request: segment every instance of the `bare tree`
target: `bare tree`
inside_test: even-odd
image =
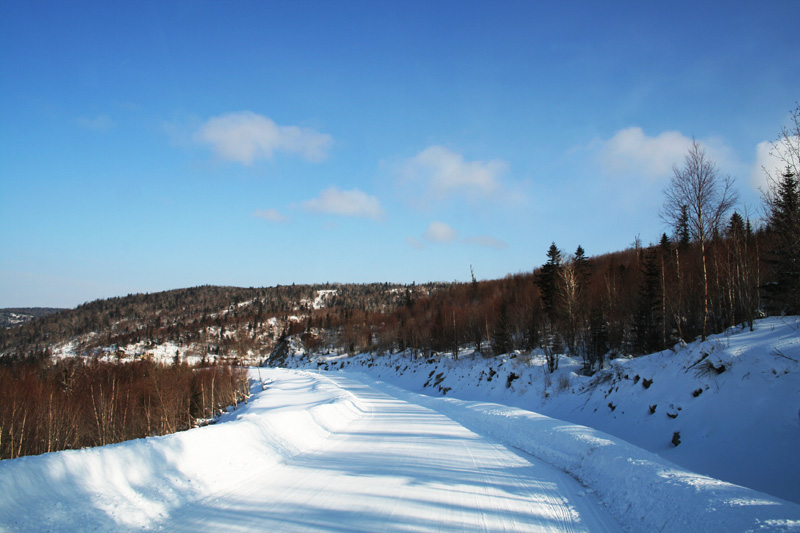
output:
[[[581,305],[581,286],[577,264],[574,257],[568,257],[559,270],[557,275],[556,286],[556,292],[558,313],[563,321],[563,333],[564,339],[572,354],[576,356],[579,331],[581,327],[580,321],[582,312]]]
[[[790,173],[794,176],[800,176],[800,103],[797,103],[795,108],[791,113],[789,126],[784,125],[777,140],[771,143],[770,154],[776,162],[776,167],[772,169],[761,166],[768,179],[769,190],[763,192],[768,203],[775,194],[775,190],[779,185],[784,175]]]
[[[689,233],[693,241],[699,244],[701,261],[703,286],[703,311],[702,340],[706,338],[709,309],[709,294],[706,255],[707,244],[713,236],[718,234],[728,212],[738,199],[730,176],[721,176],[715,163],[707,157],[705,151],[694,139],[682,167],[673,166],[673,176],[664,191],[665,198],[660,217],[678,233],[685,222],[684,216],[688,215],[688,225]]]

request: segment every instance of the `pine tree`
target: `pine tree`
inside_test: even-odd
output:
[[[634,326],[635,340],[635,349],[641,353],[651,353],[662,349],[661,336],[661,275],[655,249],[651,247],[644,255],[643,267],[643,277],[640,289]]]
[[[536,282],[540,289],[545,311],[550,319],[551,324],[556,323],[557,313],[557,286],[560,270],[562,267],[562,259],[561,252],[553,241],[547,253],[548,260],[542,267]]]
[[[738,212],[734,212],[726,229],[727,267],[728,271],[726,277],[727,295],[727,312],[731,325],[746,320],[752,329],[757,303],[756,291],[757,283],[755,279],[751,249],[753,238],[749,218],[746,222]]]
[[[779,181],[773,184],[767,200],[768,218],[768,228],[775,237],[774,245],[769,254],[769,262],[774,267],[776,275],[776,284],[770,286],[768,296],[779,306],[779,310],[788,314],[800,313],[800,180],[788,167]]]
[[[495,355],[498,355],[510,352],[512,348],[512,341],[510,333],[510,327],[507,302],[502,301],[498,317],[496,321],[494,330],[492,334],[492,348]]]
[[[471,283],[471,297],[473,302],[476,302],[478,299],[478,293],[479,285],[476,279],[472,265],[470,265]]]
[[[609,338],[608,325],[602,311],[599,307],[594,307],[590,313],[589,326],[589,331],[590,341],[587,350],[587,359],[585,369],[586,373],[591,373],[595,365],[602,370],[605,355],[609,350],[608,342]]]
[[[731,217],[726,231],[729,237],[740,239],[744,237],[745,233],[745,227],[744,220],[738,212],[734,211]]]
[[[578,245],[574,258],[574,262],[579,284],[582,290],[587,286],[589,277],[591,273],[591,265],[585,254],[585,252],[581,245]]]
[[[676,234],[679,244],[682,249],[687,249],[690,242],[690,239],[688,205],[684,204],[681,207],[681,212],[677,224]]]

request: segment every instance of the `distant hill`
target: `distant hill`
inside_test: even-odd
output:
[[[137,294],[95,301],[32,321],[19,319],[22,310],[11,310],[17,327],[0,328],[0,356],[20,357],[43,354],[69,344],[68,351],[73,354],[90,355],[113,348],[140,353],[153,346],[169,345],[171,355],[179,348],[182,355],[193,353],[259,359],[273,350],[282,336],[303,332],[314,333],[304,339],[310,344],[322,337],[321,329],[338,333],[347,325],[343,340],[354,346],[364,344],[373,318],[383,320],[385,315],[450,285],[442,283],[402,285],[385,283],[355,284],[298,285],[255,288],[205,286],[147,294]]]
[[[474,348],[488,355],[547,348],[551,355],[549,365],[556,368],[558,354],[571,354],[580,358],[588,375],[620,355],[641,355],[655,352],[745,323],[751,325],[758,316],[794,314],[787,300],[776,297],[792,288],[780,289],[777,270],[767,254],[776,248],[774,234],[764,230],[742,234],[725,230],[704,253],[698,243],[673,242],[664,234],[658,245],[634,247],[589,258],[580,246],[570,255],[551,243],[546,264],[530,272],[522,272],[499,279],[465,282],[410,284],[391,283],[290,285],[255,288],[203,286],[99,300],[33,320],[22,321],[23,310],[11,310],[17,326],[0,328],[0,360],[70,355],[123,358],[151,357],[172,362],[226,359],[247,364],[260,363],[294,335],[306,351],[369,352],[382,353],[412,350],[417,354],[458,353]],[[701,289],[707,279],[707,294]]]
[[[8,308],[0,309],[0,327],[7,327],[21,324],[35,318],[49,315],[65,310],[60,308],[45,308],[35,307],[33,308]]]

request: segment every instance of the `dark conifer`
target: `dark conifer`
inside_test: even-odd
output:
[[[540,268],[539,276],[536,282],[540,289],[545,310],[552,324],[556,321],[556,296],[557,284],[560,270],[562,266],[562,259],[561,252],[553,241],[547,253],[548,261]]]
[[[498,355],[511,352],[512,346],[512,341],[510,333],[510,327],[508,309],[507,303],[504,300],[501,304],[499,314],[495,323],[495,327],[492,336],[492,348],[495,355]]]
[[[800,313],[800,180],[788,167],[779,181],[774,183],[767,199],[768,219],[768,229],[774,234],[774,244],[769,254],[769,262],[775,268],[776,283],[770,286],[768,295],[781,312],[789,314]]]
[[[642,283],[640,287],[634,327],[635,339],[635,350],[640,353],[649,353],[657,351],[662,348],[660,328],[661,324],[661,274],[655,248],[650,248],[644,255],[644,259],[642,267],[643,273]]]

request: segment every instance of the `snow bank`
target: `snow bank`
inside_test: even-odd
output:
[[[562,356],[556,373],[546,371],[544,357],[537,353],[487,357],[465,351],[456,361],[444,354],[418,359],[407,353],[385,355],[365,354],[347,357],[286,357],[286,363],[358,371],[414,392],[473,401],[487,401],[520,408],[603,431],[645,449],[694,472],[758,490],[800,504],[800,330],[800,317],[772,317],[756,321],[754,332],[734,327],[722,334],[710,336],[706,342],[695,342],[643,357],[615,359],[591,378],[580,375],[581,361]],[[673,445],[674,433],[679,433],[680,445]]]
[[[619,521],[634,531],[800,531],[800,505],[784,501],[759,492],[688,471],[658,456],[620,439],[594,429],[562,421],[521,409],[483,402],[466,401],[449,398],[434,398],[409,392],[384,383],[378,383],[394,395],[441,412],[479,434],[492,436],[501,442],[532,455],[572,475],[597,496]]]
[[[4,488],[0,502],[0,531],[62,530],[114,530],[145,527],[168,515],[170,510],[257,476],[269,475],[270,468],[297,454],[318,447],[331,432],[343,428],[364,413],[357,397],[331,384],[326,378],[303,372],[292,372],[290,380],[283,374],[279,385],[269,386],[271,370],[261,369],[260,374],[251,370],[251,379],[255,378],[254,395],[247,404],[223,416],[217,424],[166,436],[131,441],[97,448],[59,452],[0,462],[0,487]],[[259,375],[267,382],[266,390],[261,390]]]

